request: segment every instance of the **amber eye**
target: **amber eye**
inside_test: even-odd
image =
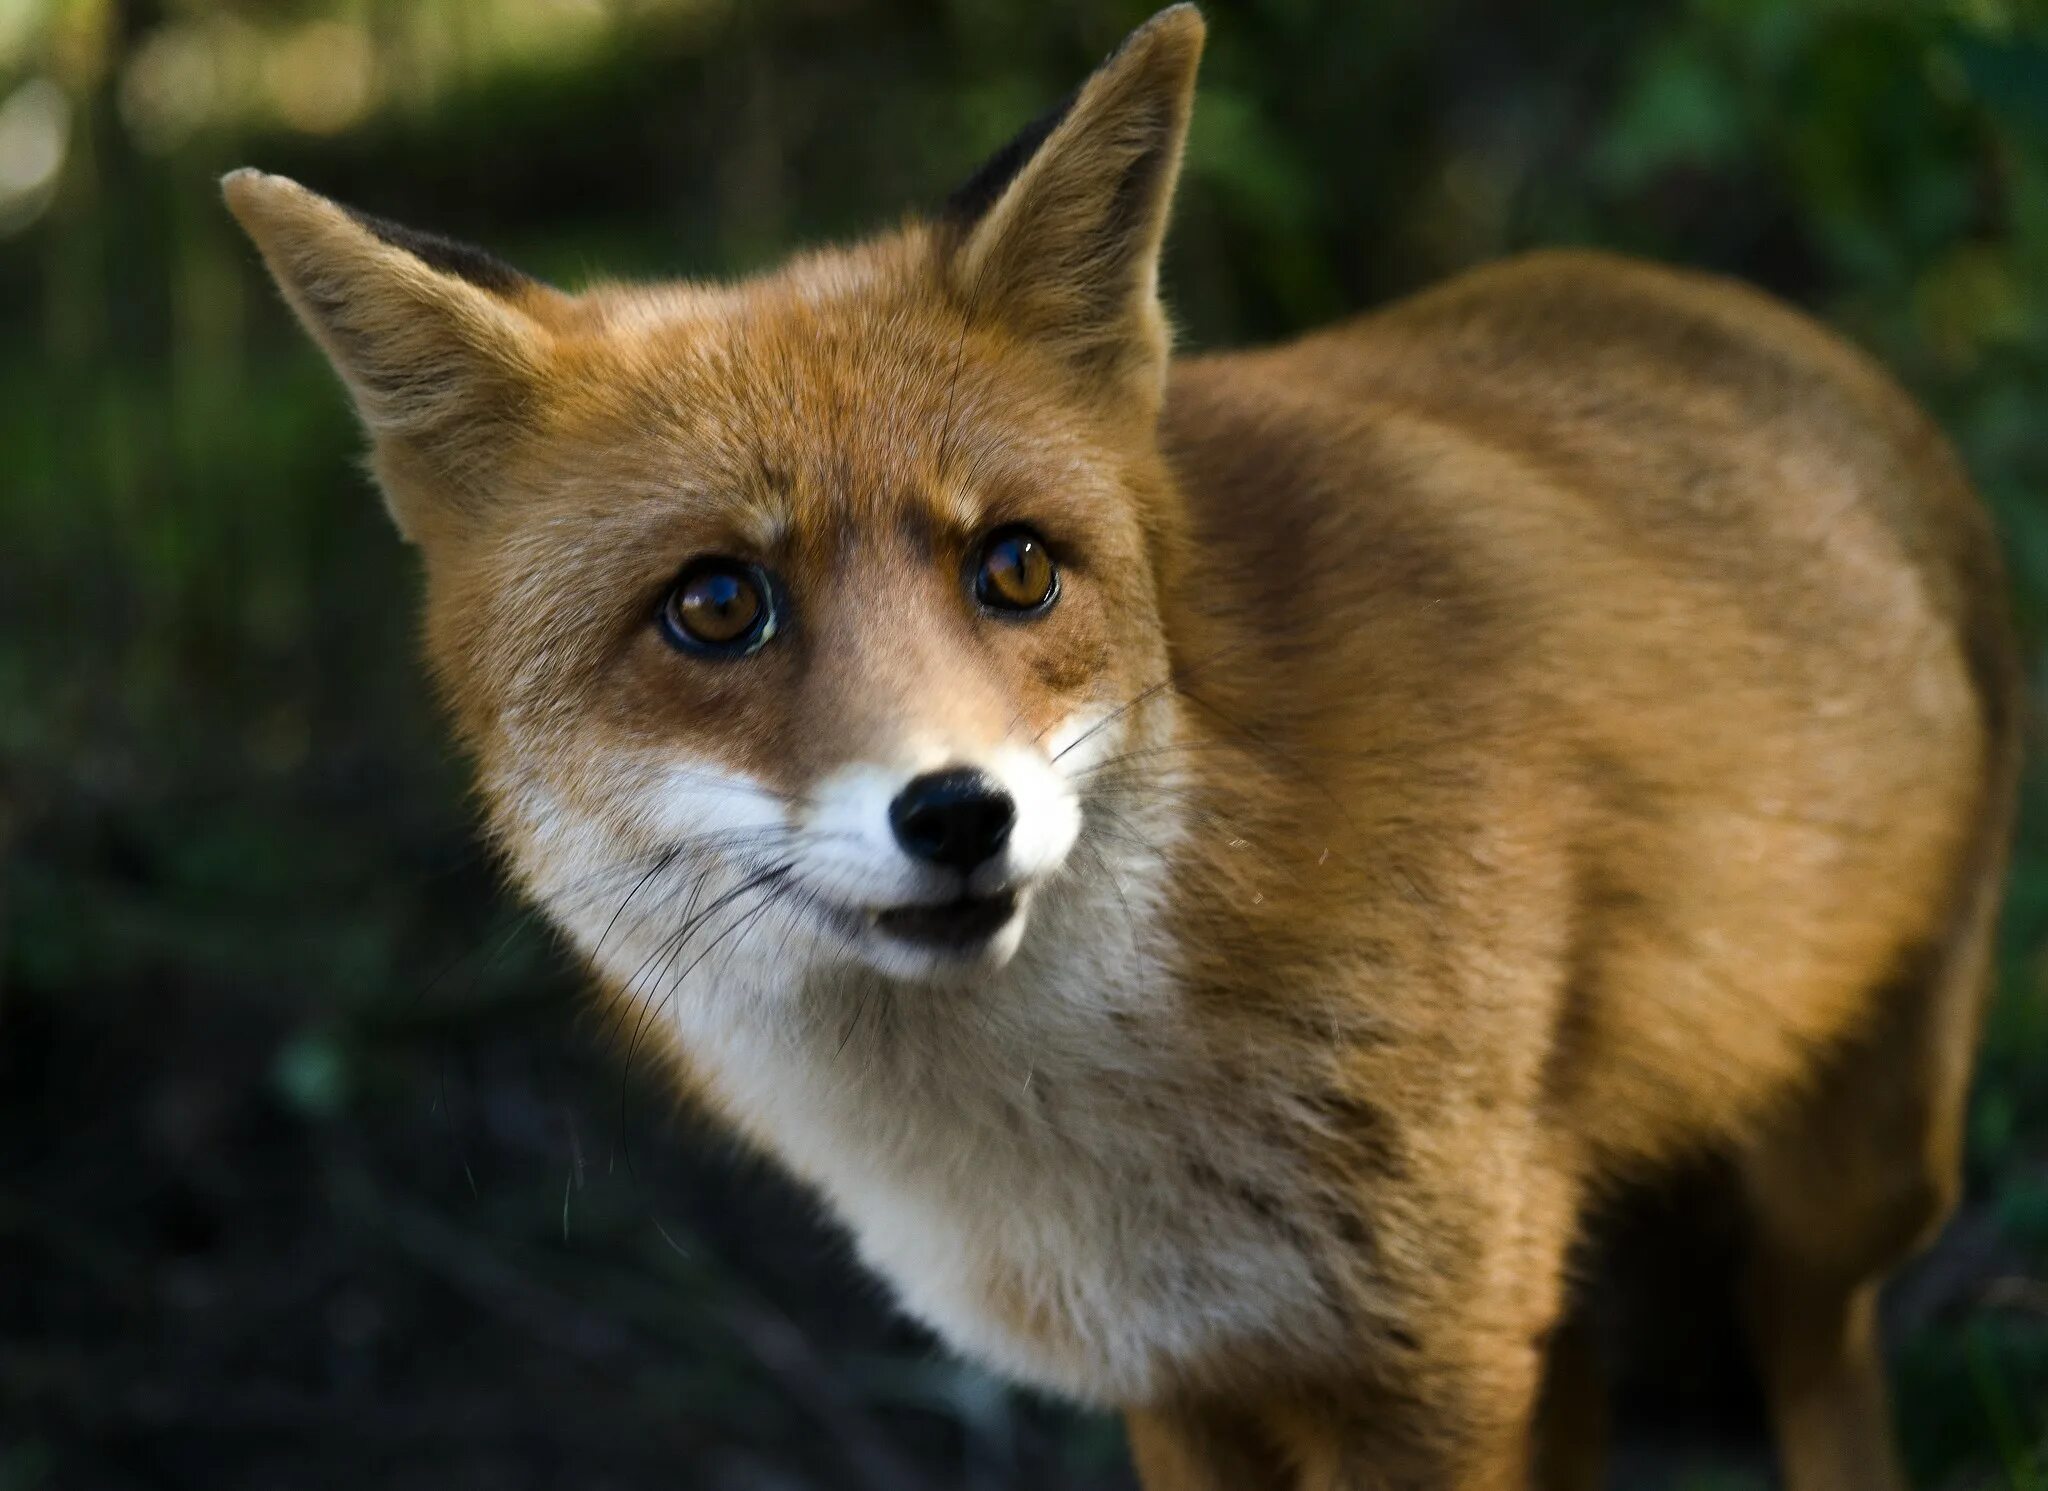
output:
[[[661,628],[671,644],[688,651],[714,655],[739,656],[753,652],[775,635],[778,620],[773,588],[765,572],[757,566],[722,558],[703,558],[690,563],[667,592],[660,611]]]
[[[976,599],[990,610],[1011,613],[1034,613],[1049,607],[1059,592],[1058,571],[1043,540],[1031,528],[1015,525],[996,530],[984,541],[975,569],[973,588]]]

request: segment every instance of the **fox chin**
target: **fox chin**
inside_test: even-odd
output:
[[[1020,1379],[1124,1410],[1147,1491],[1592,1485],[1599,1444],[1572,1401],[1575,1276],[1604,1197],[1711,1153],[1737,1176],[1747,1313],[1790,1491],[1903,1487],[1888,1427],[1875,1291],[1949,1213],[2015,791],[2018,678],[1993,533],[1945,440],[1871,360],[1792,310],[1732,282],[1584,251],[1528,254],[1274,348],[1175,357],[1157,285],[1205,27],[1188,5],[1163,11],[928,216],[736,283],[548,285],[475,248],[348,209],[275,175],[229,174],[226,201],[356,404],[388,510],[426,568],[426,653],[510,876],[586,957],[604,1000],[656,1040],[683,1091],[811,1185],[905,1306],[956,1347]]]

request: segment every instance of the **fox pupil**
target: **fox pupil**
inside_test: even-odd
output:
[[[772,634],[773,612],[766,581],[749,567],[726,561],[712,560],[695,565],[672,587],[663,610],[663,623],[670,640],[689,650],[751,651]]]
[[[1057,573],[1044,544],[1033,531],[1021,527],[999,531],[985,544],[976,581],[976,595],[984,605],[1000,610],[1024,612],[1035,611],[1049,605],[1056,595]]]

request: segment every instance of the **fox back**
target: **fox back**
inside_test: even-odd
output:
[[[1148,1486],[1517,1486],[1591,1462],[1552,1424],[1572,1253],[1603,1196],[1700,1154],[1734,1158],[1756,1242],[1751,1297],[1795,1491],[1889,1475],[1869,1307],[1875,1284],[1947,1211],[2012,791],[2014,671],[1989,527],[1939,433],[1865,358],[1787,309],[1730,283],[1578,252],[1528,256],[1276,349],[1173,360],[1156,277],[1203,33],[1188,6],[1164,12],[928,219],[741,283],[551,288],[471,248],[353,213],[276,176],[230,175],[228,201],[359,406],[388,505],[427,567],[427,648],[511,877],[572,940],[624,1022],[695,1100],[814,1186],[905,1305],[958,1347],[1023,1380],[1126,1409]]]

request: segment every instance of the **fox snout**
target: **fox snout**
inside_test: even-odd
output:
[[[1015,801],[1007,790],[986,773],[969,767],[926,773],[913,779],[891,802],[888,816],[898,844],[913,856],[967,874],[995,855],[1006,845],[1016,818]]]
[[[1007,744],[976,760],[950,756],[935,764],[884,767],[862,762],[830,772],[811,788],[797,811],[797,842],[803,847],[791,877],[832,911],[852,952],[879,971],[898,976],[927,976],[960,965],[988,968],[1008,961],[1022,940],[1033,894],[1064,866],[1082,826],[1077,792],[1039,745]]]

